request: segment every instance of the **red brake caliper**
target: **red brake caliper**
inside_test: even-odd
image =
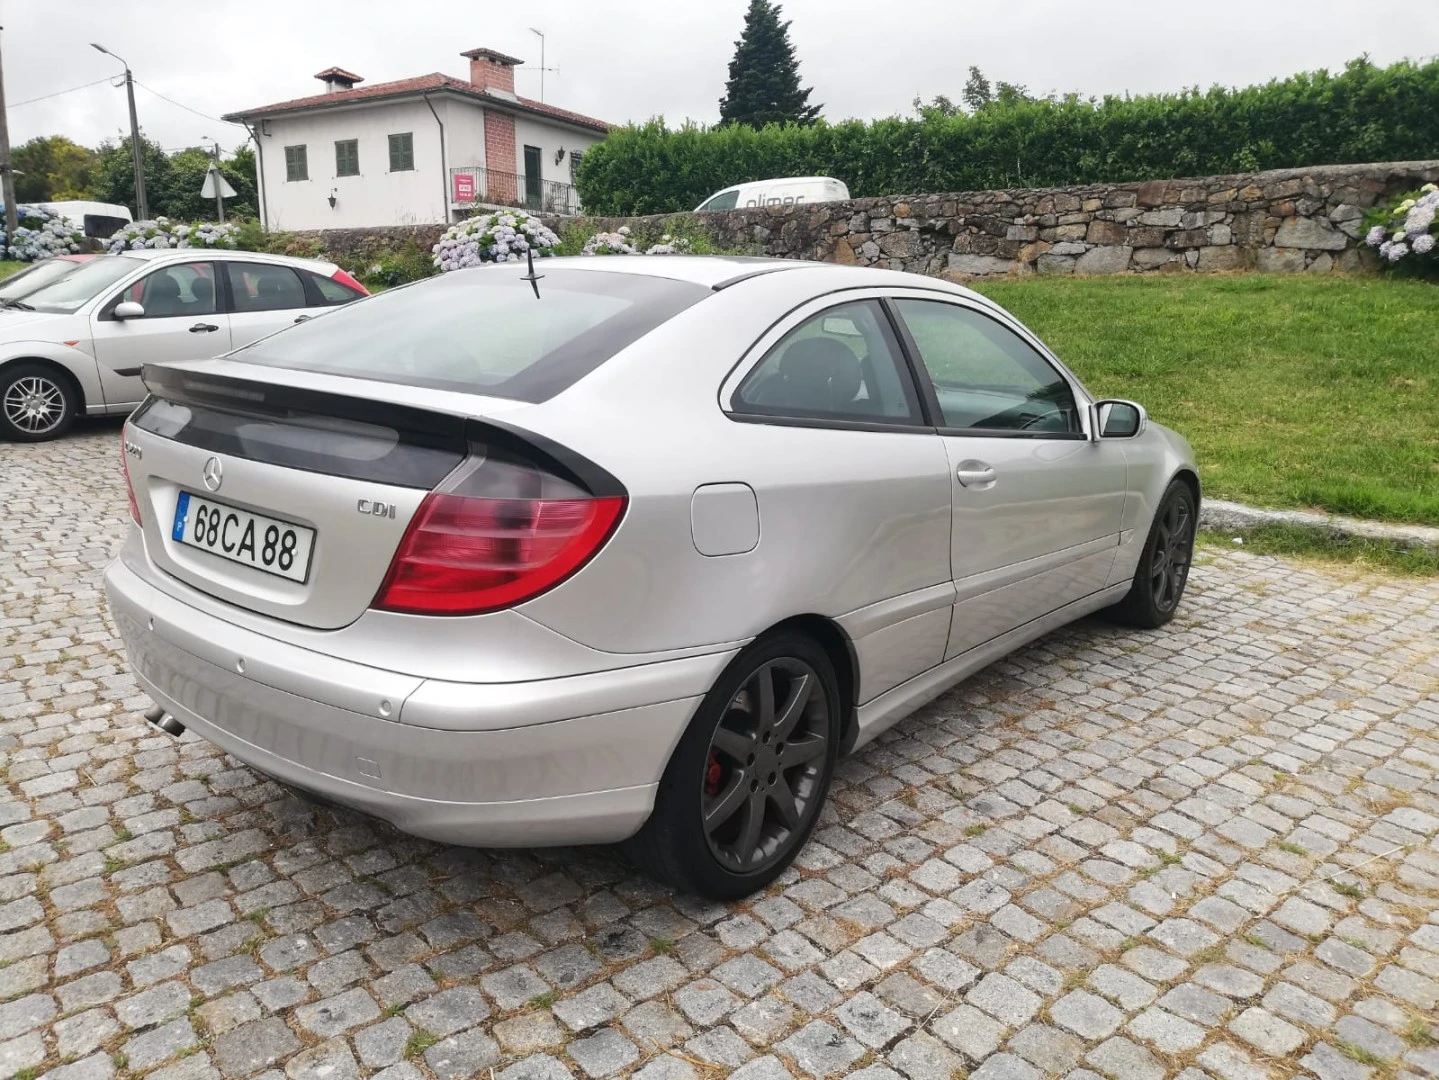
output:
[[[718,759],[716,751],[712,748],[709,752],[708,762],[705,774],[705,790],[707,795],[712,796],[719,794],[724,773],[723,767]]]

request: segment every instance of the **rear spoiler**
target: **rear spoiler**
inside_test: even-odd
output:
[[[431,490],[468,456],[485,457],[497,451],[535,462],[597,497],[626,494],[620,482],[604,468],[547,437],[505,422],[325,390],[296,387],[151,363],[143,366],[142,379],[150,395],[130,421],[157,434],[205,449],[290,467]],[[299,438],[265,439],[244,427],[257,421],[288,428]],[[357,456],[338,453],[346,439],[367,443],[374,453]],[[188,407],[185,417],[159,417],[165,403]]]

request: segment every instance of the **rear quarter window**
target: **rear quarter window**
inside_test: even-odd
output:
[[[253,364],[538,402],[562,391],[629,345],[711,292],[696,284],[642,275],[571,270],[541,271],[538,300],[514,267],[488,267],[458,271],[389,291],[315,321],[293,327],[234,353],[232,358]]]

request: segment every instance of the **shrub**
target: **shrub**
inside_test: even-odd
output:
[[[258,219],[251,218],[243,221],[234,227],[233,237],[234,247],[238,250],[262,252],[267,251],[271,236],[266,232]]]
[[[237,225],[210,222],[190,224],[172,222],[163,216],[150,221],[132,222],[113,235],[107,243],[107,249],[111,254],[130,249],[209,248],[236,248]]]
[[[586,242],[581,252],[582,255],[608,255],[613,254],[630,255],[639,253],[631,240],[631,230],[629,226],[621,226],[616,232],[597,232]]]
[[[537,219],[519,209],[476,216],[449,227],[432,250],[434,267],[443,272],[477,266],[487,262],[504,262],[519,258],[532,249],[536,256],[551,256],[560,244],[560,238]]]
[[[17,228],[13,237],[6,237],[3,218],[0,218],[0,252],[11,260],[25,262],[35,261],[82,250],[84,237],[82,232],[56,213],[41,207],[21,204],[17,206]]]
[[[971,114],[940,115],[807,125],[668,129],[661,120],[619,128],[585,154],[576,173],[581,199],[588,213],[610,216],[664,213],[691,209],[716,191],[739,182],[789,175],[831,175],[845,181],[855,196],[1068,185],[1253,171],[1263,169],[1383,160],[1419,160],[1439,155],[1439,60],[1378,67],[1361,58],[1336,75],[1321,70],[1253,87],[1137,97],[1018,99],[989,105]]]
[[[365,286],[388,288],[420,280],[434,275],[437,271],[432,256],[414,238],[407,238],[397,251],[384,252],[359,272],[357,276]]]
[[[645,250],[645,255],[687,254],[693,253],[693,246],[691,241],[684,237],[666,233],[661,235],[660,240]]]
[[[1389,205],[1376,208],[1367,220],[1372,224],[1365,239],[1369,246],[1376,248],[1386,268],[1399,265],[1423,272],[1439,273],[1439,212],[1439,187],[1432,183],[1416,191],[1402,196]]]

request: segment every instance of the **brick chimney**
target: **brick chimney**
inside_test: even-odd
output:
[[[460,54],[470,60],[470,82],[479,90],[504,97],[515,98],[514,69],[524,61],[486,48],[478,48]]]
[[[331,67],[313,76],[325,83],[325,93],[331,93],[352,89],[355,84],[364,80],[361,76],[338,67]]]

